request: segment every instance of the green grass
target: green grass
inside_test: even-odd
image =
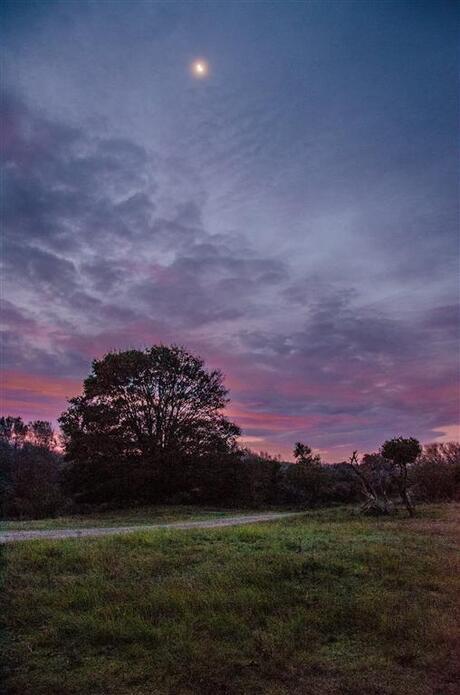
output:
[[[348,510],[326,510],[276,522],[224,529],[183,531],[161,530],[100,539],[31,542],[8,545],[3,605],[9,635],[3,656],[8,666],[7,692],[13,695],[129,694],[143,695],[453,695],[459,692],[455,683],[458,607],[460,588],[457,548],[460,506],[426,508],[418,519],[361,519]]]
[[[109,527],[162,523],[220,518],[245,513],[254,513],[254,509],[249,512],[235,509],[229,510],[217,510],[213,508],[198,508],[194,506],[159,506],[147,506],[122,510],[101,512],[83,515],[73,515],[35,520],[6,520],[0,521],[0,530],[41,530],[71,528]]]
[[[0,657],[4,654],[8,646],[7,639],[8,637],[6,627],[6,616],[4,610],[0,610]],[[1,597],[4,596],[4,583],[6,571],[6,550],[4,546],[0,545],[0,609],[2,608],[2,604]],[[0,694],[6,691],[3,687],[6,675],[4,660],[0,658]]]

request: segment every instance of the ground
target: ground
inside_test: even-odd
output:
[[[12,695],[71,695],[76,694],[137,695],[458,695],[459,673],[455,656],[459,641],[458,598],[460,591],[458,550],[460,505],[423,508],[417,518],[363,519],[351,509],[325,510],[268,523],[223,529],[191,530],[158,530],[100,539],[25,542],[3,546],[3,589],[0,615],[4,615],[3,659],[7,666],[5,689]]]
[[[211,514],[201,519],[194,519],[186,518],[179,521],[142,524],[127,525],[89,527],[80,525],[75,527],[19,530],[4,529],[0,528],[0,543],[12,543],[20,541],[26,541],[48,539],[64,539],[114,535],[118,534],[137,533],[141,531],[149,531],[161,529],[188,529],[226,527],[252,523],[258,523],[293,516],[303,512],[280,512],[268,511],[266,512],[258,512],[234,514],[223,514],[219,516]]]
[[[113,527],[117,526],[140,525],[190,520],[197,520],[226,517],[244,511],[235,509],[227,510],[217,509],[213,507],[201,507],[180,505],[176,506],[156,505],[158,506],[143,506],[114,511],[112,510],[82,515],[73,515],[35,520],[14,520],[0,521],[0,531],[25,530],[39,530],[69,528]]]

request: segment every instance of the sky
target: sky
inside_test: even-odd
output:
[[[2,413],[55,421],[90,371],[91,361],[109,351],[175,342],[202,356],[210,367],[223,369],[232,400],[227,412],[242,428],[244,445],[288,457],[296,440],[307,442],[329,462],[343,460],[352,450],[375,451],[384,440],[395,435],[414,436],[425,442],[458,439],[459,327],[458,90],[457,63],[458,6],[449,0],[406,2],[353,0],[256,2],[39,1],[4,2],[1,12],[2,78]],[[198,59],[207,61],[209,73],[198,80],[190,66]]]

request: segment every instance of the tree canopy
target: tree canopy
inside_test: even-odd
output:
[[[381,448],[381,453],[384,458],[399,466],[403,466],[414,463],[419,455],[421,454],[422,448],[418,440],[414,438],[409,438],[398,437],[385,441]]]
[[[83,456],[91,449],[95,452],[140,457],[147,459],[167,454],[198,456],[207,453],[225,452],[234,448],[240,429],[223,415],[222,411],[228,402],[228,393],[223,383],[222,373],[218,370],[207,370],[202,360],[177,346],[156,345],[148,349],[109,353],[99,360],[93,361],[91,373],[84,382],[82,395],[70,400],[68,409],[59,420],[65,436],[67,453],[71,459]]]
[[[317,466],[321,464],[321,459],[319,454],[313,454],[311,447],[301,442],[296,442],[293,453],[297,463],[302,464],[313,466]]]
[[[386,460],[390,461],[394,468],[398,471],[395,477],[401,498],[407,509],[410,516],[414,515],[415,508],[410,493],[407,467],[415,462],[422,452],[422,448],[418,440],[414,438],[409,438],[398,437],[385,441],[381,448],[381,454]]]

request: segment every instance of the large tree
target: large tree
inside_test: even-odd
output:
[[[110,353],[92,363],[92,372],[84,382],[82,395],[70,400],[68,410],[61,415],[60,422],[64,434],[67,458],[75,463],[90,464],[92,468],[99,463],[103,466],[115,461],[123,465],[128,461],[142,461],[143,465],[163,465],[169,461],[231,451],[241,430],[223,415],[222,411],[228,402],[227,393],[220,370],[206,370],[202,360],[179,347],[158,345],[142,351],[136,350]]]

